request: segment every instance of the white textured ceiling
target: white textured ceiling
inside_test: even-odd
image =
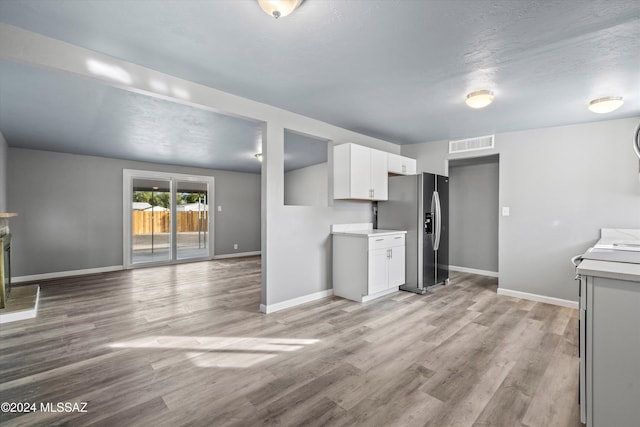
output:
[[[260,173],[260,164],[254,156],[261,148],[261,129],[259,123],[235,118],[176,103],[131,92],[105,85],[99,82],[0,60],[0,129],[11,146],[26,148],[188,166]]]
[[[168,1],[124,1],[0,0],[0,21],[157,70],[396,143],[413,143],[640,115],[640,0],[452,0],[448,1],[334,0],[307,0],[290,16],[276,20],[261,12],[255,0]],[[624,96],[625,104],[619,111],[605,115],[594,115],[586,107],[590,99],[609,95]],[[488,88],[496,93],[496,102],[484,110],[471,110],[463,104],[466,92]],[[123,120],[116,120],[108,126],[120,126]],[[8,135],[9,144],[18,146]]]

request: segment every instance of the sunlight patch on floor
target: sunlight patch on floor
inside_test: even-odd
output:
[[[203,368],[246,368],[276,357],[277,353],[264,353],[242,352],[187,352],[186,355],[195,366]]]
[[[132,340],[113,343],[107,346],[113,348],[174,350],[184,350],[184,359],[188,360],[196,366],[206,368],[216,367],[235,368],[246,368],[270,359],[281,353],[297,351],[320,341],[315,339],[275,338],[241,337],[205,337],[183,336],[150,336]]]

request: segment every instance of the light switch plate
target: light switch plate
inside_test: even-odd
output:
[[[502,207],[502,216],[506,217],[510,216],[510,208],[508,207]]]

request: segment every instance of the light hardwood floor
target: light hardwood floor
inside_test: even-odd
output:
[[[1,424],[12,425],[197,426],[258,425],[315,426],[580,426],[578,405],[577,310],[496,295],[496,279],[453,272],[450,284],[423,296],[402,291],[364,305],[334,297],[268,315],[260,314],[260,258],[247,258],[141,269],[42,282],[38,318],[0,326],[0,402],[87,403],[86,413],[0,413]]]

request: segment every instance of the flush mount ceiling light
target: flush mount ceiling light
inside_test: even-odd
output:
[[[258,0],[259,5],[265,13],[277,19],[280,17],[284,17],[290,14],[301,4],[303,0]]]
[[[263,157],[262,153],[256,153],[254,156],[260,161],[258,162],[262,162]]]
[[[478,90],[480,91],[475,91],[468,94],[465,103],[470,107],[476,109],[483,108],[487,106],[493,102],[494,98],[494,93],[489,90]]]
[[[609,96],[592,100],[589,105],[589,110],[595,113],[602,114],[611,112],[621,107],[624,101],[622,97],[613,97]]]

